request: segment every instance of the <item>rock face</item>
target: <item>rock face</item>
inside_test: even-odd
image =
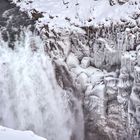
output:
[[[8,42],[10,48],[14,49],[14,43],[19,35],[23,28],[30,26],[28,25],[32,26],[29,28],[33,31],[34,27],[33,29],[34,24],[34,20],[28,18],[27,14],[26,14],[22,12],[20,12],[18,7],[14,7],[16,6],[13,4],[9,4],[11,3],[7,0],[1,0],[0,11],[0,28],[2,36],[4,41]]]
[[[82,132],[80,122],[82,119],[80,115],[82,111],[84,118],[85,130],[85,140],[140,140],[140,16],[139,12],[136,12],[127,19],[122,17],[116,22],[112,21],[109,25],[102,23],[97,26],[78,26],[79,31],[71,30],[65,30],[65,28],[59,28],[58,30],[52,29],[47,25],[41,26],[40,35],[45,43],[44,51],[52,60],[55,73],[55,77],[59,86],[66,91],[66,96],[71,97],[70,108],[74,115],[73,116],[78,125],[73,127],[73,133],[71,136],[70,140],[80,140],[81,137],[84,138],[84,136],[79,136],[75,134],[77,133],[81,135],[78,131]],[[117,5],[121,6],[130,2],[133,5],[137,5],[137,2],[133,3],[133,1],[125,0],[109,0],[111,6]],[[82,109],[79,114],[79,107]],[[82,102],[82,106],[77,103]]]
[[[139,111],[140,101],[139,97],[140,91],[139,87],[140,83],[139,74],[140,70],[139,63],[139,41],[140,39],[139,26],[136,22],[132,27],[132,24],[128,22],[121,22],[118,24],[112,24],[110,27],[102,26],[98,28],[91,27],[82,29],[86,32],[84,33],[69,33],[61,32],[59,37],[58,35],[56,40],[51,38],[56,38],[55,34],[50,33],[53,37],[44,38],[47,42],[46,49],[50,57],[63,62],[65,69],[71,76],[71,78],[67,78],[73,83],[73,86],[70,84],[63,85],[62,88],[74,86],[78,90],[83,101],[83,107],[85,122],[85,140],[91,140],[95,139],[97,140],[104,139],[117,140],[132,139],[136,140],[140,138],[139,133],[140,126],[139,125],[139,117],[140,112]],[[68,74],[59,74],[60,77],[67,77]],[[61,78],[62,82],[65,78]],[[140,19],[138,17],[136,20]],[[59,82],[58,78],[56,78]]]
[[[109,0],[111,6],[112,6],[118,3],[119,4],[121,5],[124,4],[130,0]]]

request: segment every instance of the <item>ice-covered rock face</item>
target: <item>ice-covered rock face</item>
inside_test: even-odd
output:
[[[78,33],[78,32],[73,33],[64,31],[57,37],[57,41],[45,36],[44,38],[47,42],[47,51],[51,57],[59,61],[59,67],[61,62],[65,67],[65,70],[69,73],[65,74],[64,73],[60,76],[68,75],[73,83],[74,84],[67,84],[62,86],[63,88],[67,85],[72,86],[74,90],[79,91],[82,99],[83,99],[83,109],[85,121],[85,140],[100,139],[114,139],[118,140],[123,139],[139,139],[139,96],[139,81],[140,83],[139,74],[140,69],[139,66],[139,28],[136,23],[134,27],[129,23],[122,22],[121,24],[112,24],[110,27],[102,26],[100,28],[96,28],[88,27],[90,28],[83,27],[83,32]],[[54,55],[55,50],[51,49],[51,46],[56,46],[56,50],[59,52],[58,56]],[[53,36],[55,39],[55,35],[50,30],[50,36]],[[57,45],[58,41],[61,47]],[[64,78],[61,78],[62,81],[65,80]]]

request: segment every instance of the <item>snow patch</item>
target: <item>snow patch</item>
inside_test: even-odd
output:
[[[3,140],[47,140],[45,138],[41,138],[41,137],[35,135],[33,132],[29,131],[22,131],[10,129],[2,126],[0,126],[0,139]]]
[[[52,28],[58,28],[56,27],[68,28],[78,26],[88,26],[97,25],[100,23],[106,24],[106,25],[111,23],[113,21],[117,21],[120,19],[125,17],[125,19],[130,19],[134,12],[135,13],[139,11],[140,1],[138,0],[130,0],[126,3],[122,5],[116,4],[113,6],[110,5],[109,0],[81,0],[53,0],[23,0],[19,2],[18,0],[13,0],[14,3],[21,8],[22,11],[27,11],[30,16],[32,17],[32,13],[33,9],[37,10],[38,12],[42,12],[43,16],[43,18],[38,19],[38,27],[45,25],[43,24],[47,24]]]

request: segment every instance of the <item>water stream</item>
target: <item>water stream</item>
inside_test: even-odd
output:
[[[40,37],[24,28],[19,37],[14,43],[14,50],[8,47],[8,43],[4,41],[2,37],[0,37],[0,124],[11,128],[23,130],[32,130],[39,135],[46,137],[49,140],[84,140],[84,124],[82,111],[80,102],[71,95],[71,97],[75,105],[75,109],[78,113],[78,122],[76,119],[75,112],[72,112],[70,108],[70,98],[67,91],[65,91],[59,87],[56,81],[54,70],[51,60],[45,52],[44,49],[44,44]]]

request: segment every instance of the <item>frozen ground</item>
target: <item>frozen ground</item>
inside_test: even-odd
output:
[[[35,9],[40,12],[42,12],[44,17],[39,20],[38,24],[40,25],[49,23],[50,28],[51,27],[69,27],[69,25],[76,26],[95,25],[99,23],[103,23],[108,24],[112,21],[118,21],[118,19],[123,18],[127,19],[127,20],[131,19],[132,14],[138,12],[139,10],[140,1],[138,0],[129,0],[129,2],[124,3],[126,4],[121,5],[116,2],[116,4],[112,6],[110,5],[109,0],[82,0],[29,0],[23,0],[19,3],[18,0],[13,0],[13,2],[20,6],[22,11],[28,11],[29,15],[31,15],[31,10]]]
[[[41,138],[41,137],[35,135],[33,132],[29,131],[23,131],[25,132],[21,131],[15,130],[7,128],[0,126],[0,140],[47,140],[45,138]]]

